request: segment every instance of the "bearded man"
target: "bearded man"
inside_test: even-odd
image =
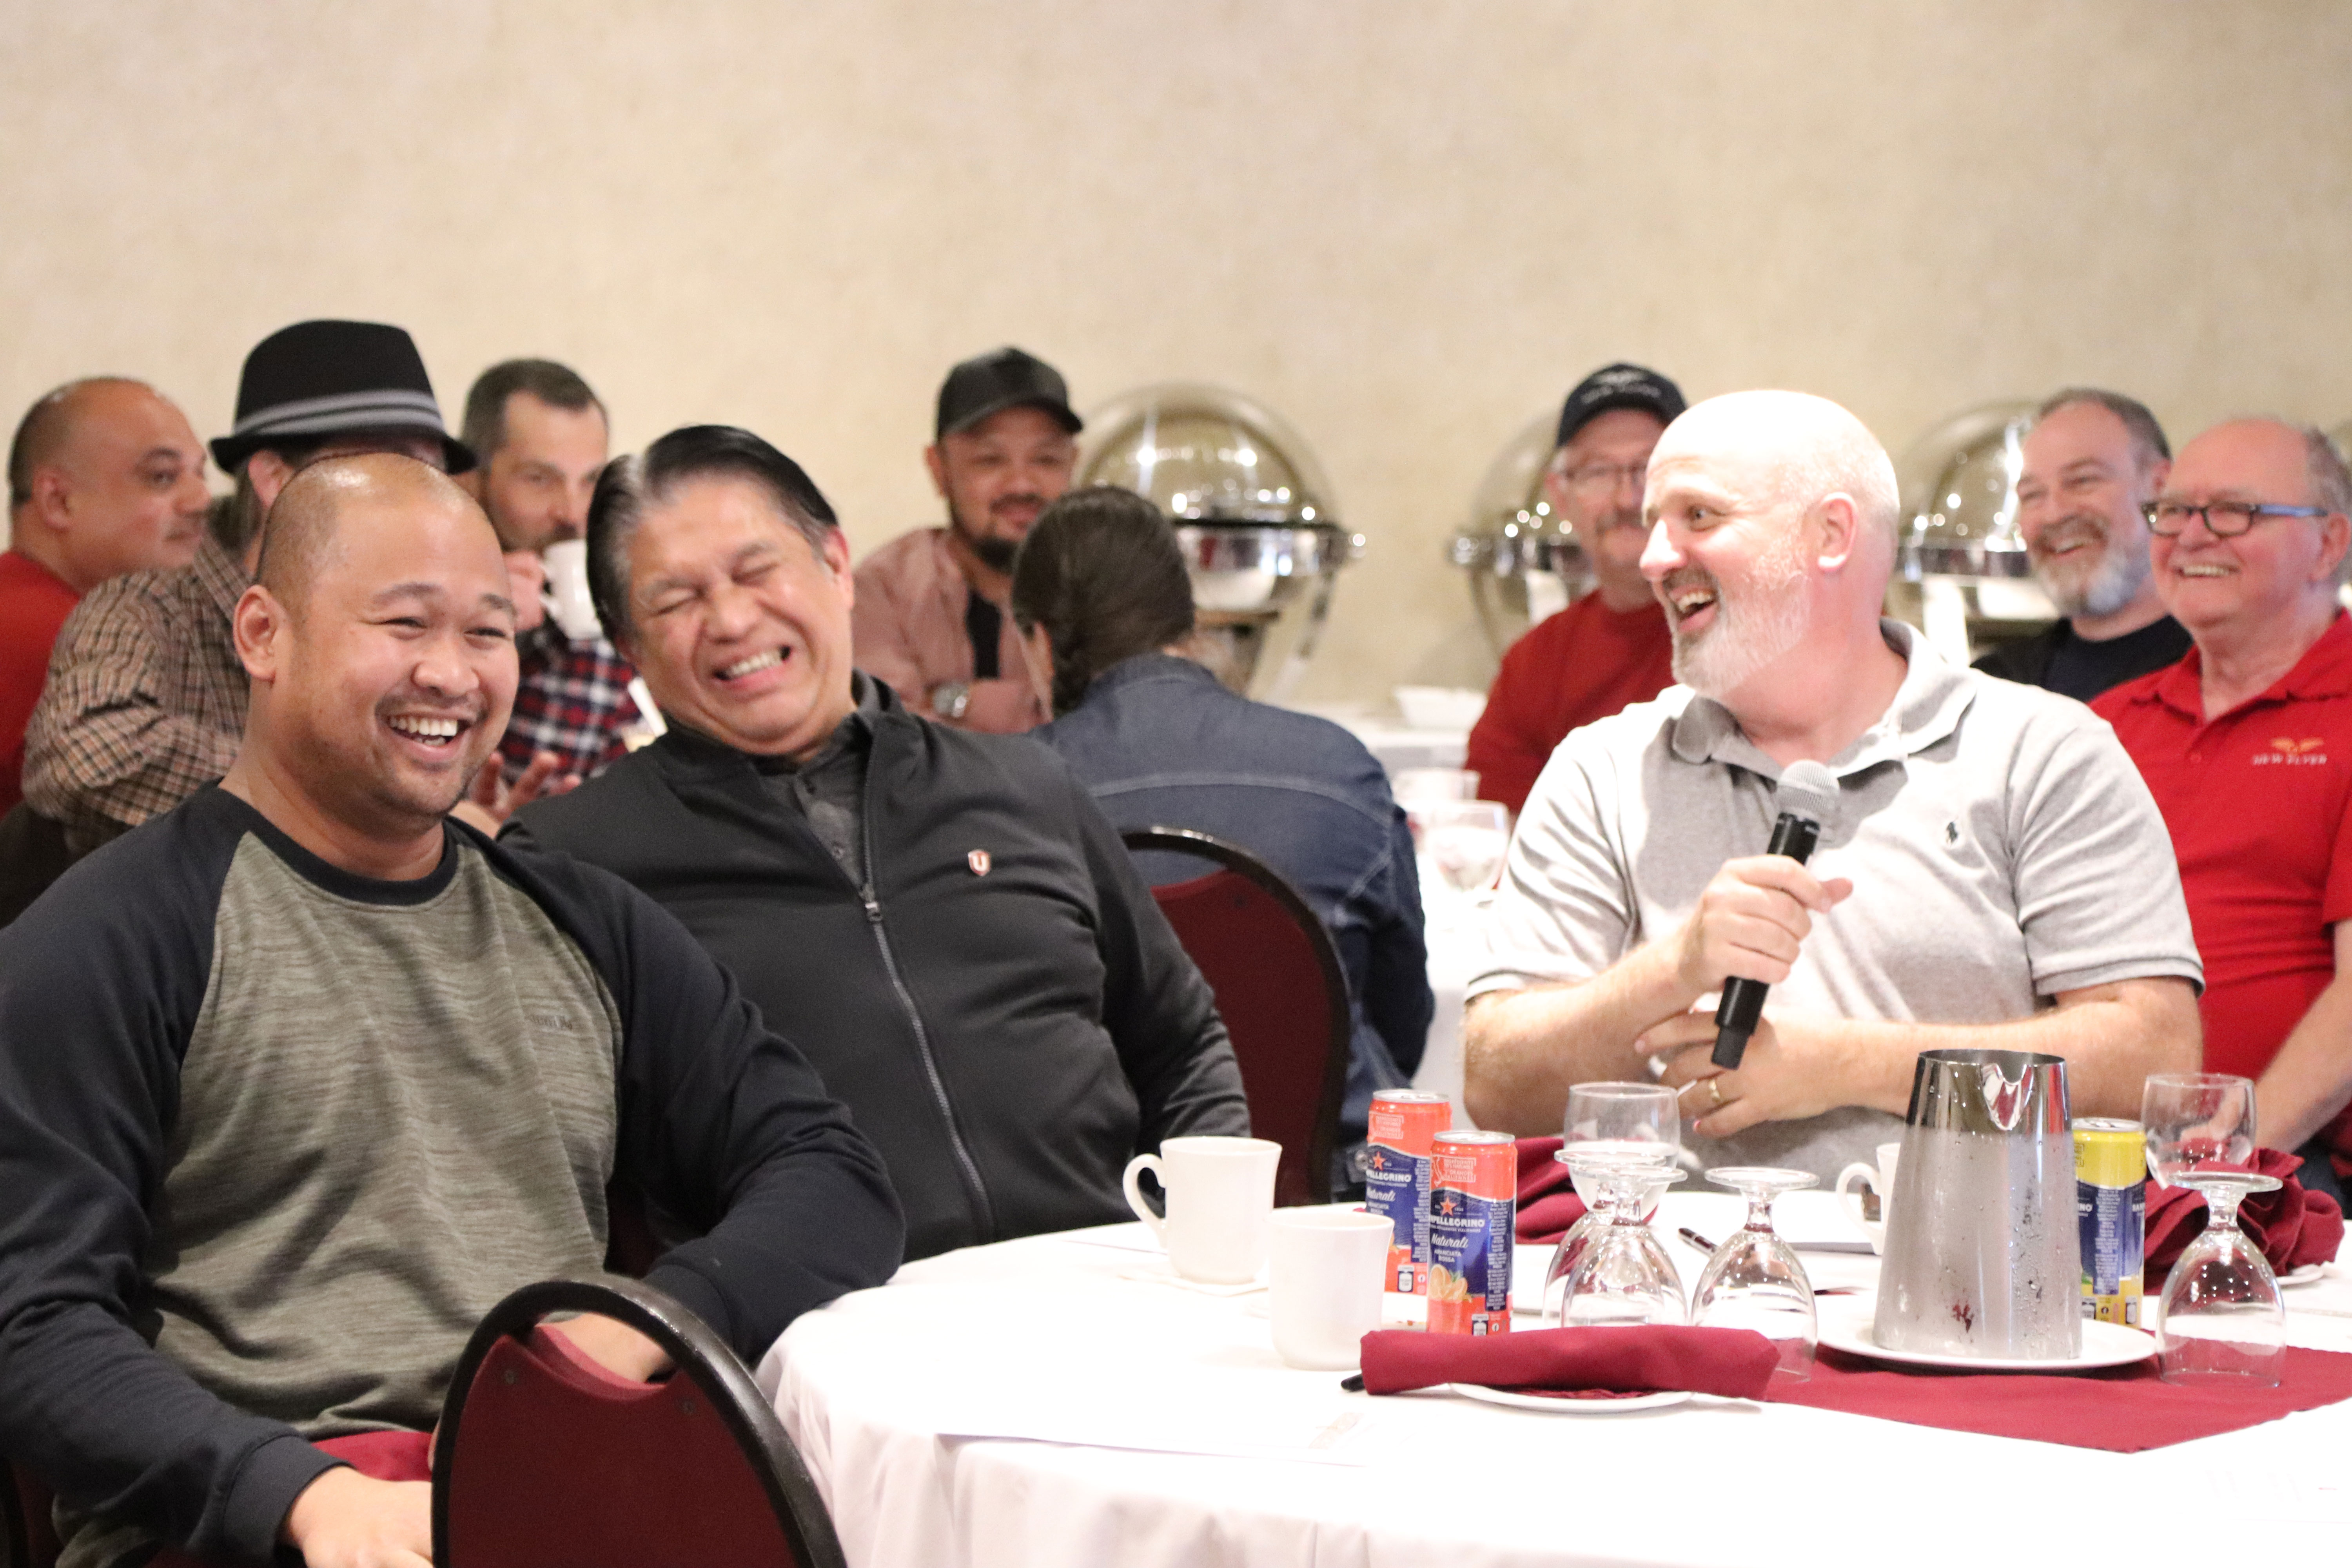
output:
[[[1916,632],[1878,616],[1895,558],[1898,505],[1892,462],[1866,427],[1832,402],[1789,392],[1753,392],[1702,402],[1669,426],[1651,457],[1644,496],[1651,537],[1641,563],[1674,631],[1675,688],[1569,736],[1538,778],[1517,829],[1465,1024],[1467,1110],[1481,1126],[1536,1134],[1559,1128],[1570,1085],[1655,1075],[1682,1092],[1692,1148],[1703,1163],[1787,1165],[1829,1178],[1898,1131],[1919,1051],[1985,1047],[2063,1055],[2077,1114],[2134,1115],[2146,1074],[2197,1066],[2199,962],[2161,817],[2112,731],[2076,702],[1948,665]],[[1806,759],[1825,764],[1840,790],[1811,866],[1765,854],[1783,770]],[[1713,1066],[1714,996],[1733,975],[1769,984],[1771,999],[1738,1068]]]
[[[2179,661],[2190,647],[2190,634],[2166,611],[2152,572],[2149,532],[2143,510],[2163,487],[2171,467],[2169,447],[2160,426],[2147,406],[2123,395],[2094,388],[2069,388],[2047,400],[2022,441],[2022,467],[2016,487],[2020,525],[2035,574],[2062,616],[2042,633],[1994,648],[1975,662],[1975,668],[2088,701],[2105,690]]]
[[[1027,731],[1048,718],[1045,700],[1029,677],[1009,608],[1012,565],[1032,522],[1071,485],[1082,419],[1070,406],[1066,384],[1051,364],[1011,345],[955,365],[936,401],[935,442],[923,454],[933,482],[949,512],[948,527],[913,530],[872,552],[855,570],[854,650],[856,667],[890,686],[909,712],[959,728],[992,733]]]

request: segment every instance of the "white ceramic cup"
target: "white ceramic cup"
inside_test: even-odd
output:
[[[1250,1138],[1196,1136],[1167,1138],[1157,1154],[1138,1154],[1126,1167],[1122,1184],[1129,1206],[1160,1240],[1177,1274],[1202,1283],[1239,1284],[1254,1280],[1265,1263],[1275,1176],[1281,1146],[1275,1142]],[[1153,1214],[1143,1200],[1138,1178],[1146,1169],[1154,1173],[1166,1196],[1166,1219]]]
[[[541,554],[547,580],[544,596],[548,612],[569,639],[583,640],[601,635],[601,626],[589,589],[588,548],[584,540],[562,540],[547,545]]]
[[[1839,1173],[1834,1190],[1853,1220],[1866,1235],[1874,1252],[1884,1253],[1885,1221],[1891,1200],[1901,1148],[1900,1142],[1889,1142],[1876,1146],[1876,1167],[1859,1162],[1850,1163]],[[1875,1222],[1865,1220],[1860,1188],[1863,1184],[1872,1187],[1878,1198],[1881,1219]]]
[[[1382,1289],[1392,1226],[1390,1218],[1359,1210],[1309,1207],[1276,1211],[1270,1218],[1270,1310],[1274,1344],[1283,1361],[1293,1367],[1315,1370],[1352,1370],[1359,1365],[1361,1336],[1381,1327]]]

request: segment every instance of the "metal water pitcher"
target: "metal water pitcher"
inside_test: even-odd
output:
[[[2063,1058],[2014,1050],[1958,1049],[1922,1052],[1917,1060],[1887,1222],[1874,1329],[1874,1342],[1885,1349],[1965,1358],[2057,1361],[2079,1356],[2081,1338],[2080,1261],[2068,1091]]]

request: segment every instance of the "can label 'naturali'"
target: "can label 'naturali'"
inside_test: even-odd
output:
[[[2144,1271],[2146,1157],[2143,1130],[2138,1122],[2114,1119],[2079,1119],[2072,1124],[2077,1171],[2077,1208],[2082,1263],[2082,1312],[2084,1319],[2136,1326],[2140,1325]]]
[[[1384,1289],[1405,1295],[1425,1292],[1430,1262],[1429,1207],[1432,1145],[1434,1136],[1451,1126],[1451,1104],[1443,1094],[1400,1089],[1375,1093],[1370,1106],[1365,1173],[1367,1211],[1391,1218],[1392,1238]]]
[[[1517,1146],[1508,1133],[1452,1130],[1436,1134],[1433,1142],[1430,1211],[1431,1261],[1428,1278],[1429,1332],[1501,1335],[1510,1329],[1509,1304],[1516,1219]]]

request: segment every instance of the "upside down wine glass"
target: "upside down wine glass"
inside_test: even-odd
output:
[[[2284,1302],[2268,1261],[2237,1226],[2238,1209],[2245,1196],[2279,1188],[2279,1178],[2241,1172],[2190,1170],[2178,1174],[2176,1184],[2202,1193],[2210,1208],[2207,1226],[2174,1263],[2163,1293],[2158,1332],[2161,1379],[2171,1384],[2275,1388],[2280,1383],[2285,1358]]]
[[[1620,1153],[1653,1163],[1661,1173],[1673,1166],[1680,1148],[1680,1109],[1675,1091],[1663,1084],[1601,1081],[1571,1087],[1563,1128],[1563,1146],[1554,1158],[1570,1168],[1575,1189],[1588,1209],[1556,1247],[1544,1283],[1543,1316],[1556,1321],[1566,1277],[1595,1233],[1607,1222],[1601,1209],[1605,1200],[1596,1177],[1577,1175],[1571,1155],[1578,1151]],[[1659,1178],[1644,1191],[1641,1218],[1647,1223],[1669,1184]]]
[[[1773,1342],[1780,1354],[1776,1373],[1799,1380],[1810,1378],[1818,1336],[1816,1310],[1810,1280],[1792,1248],[1773,1230],[1770,1215],[1771,1203],[1782,1194],[1816,1185],[1817,1178],[1811,1173],[1768,1167],[1729,1167],[1708,1171],[1708,1182],[1738,1192],[1748,1202],[1746,1224],[1714,1249],[1701,1275],[1695,1295],[1692,1321],[1700,1326],[1754,1330]]]
[[[1567,1278],[1561,1310],[1562,1323],[1571,1326],[1631,1326],[1685,1323],[1687,1306],[1678,1273],[1647,1224],[1643,1206],[1649,1189],[1682,1182],[1685,1173],[1658,1165],[1654,1160],[1602,1152],[1573,1153],[1569,1163],[1575,1176],[1598,1183],[1608,1217],[1576,1259]]]

